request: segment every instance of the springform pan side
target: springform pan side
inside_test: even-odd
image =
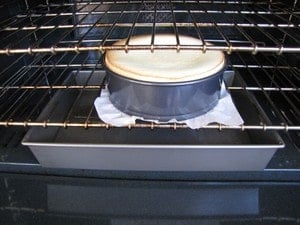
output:
[[[142,81],[125,77],[115,73],[106,67],[104,62],[104,66],[108,75],[108,89],[110,93],[110,100],[116,108],[125,113],[131,115],[142,117],[145,119],[157,120],[162,122],[166,122],[172,119],[176,119],[178,121],[189,119],[205,113],[212,109],[218,102],[220,95],[220,91],[225,67],[216,73],[208,77],[201,79],[185,82],[174,82],[166,83]]]

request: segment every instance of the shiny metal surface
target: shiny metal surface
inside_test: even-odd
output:
[[[259,171],[263,170],[277,149],[284,147],[284,143],[278,134],[273,131],[247,130],[243,131],[235,130],[219,130],[206,129],[202,130],[182,129],[177,130],[136,128],[131,129],[119,128],[106,129],[71,127],[67,129],[56,127],[33,127],[25,136],[22,143],[30,147],[42,166],[47,167],[107,170],[158,171]],[[76,91],[72,89],[67,92],[58,91],[42,112],[37,120],[54,122],[63,120],[68,121],[99,121],[92,107],[94,99],[100,94],[97,90]],[[233,94],[232,97],[246,124],[257,123],[270,123],[252,95]],[[105,75],[104,71],[71,73],[65,84],[88,84],[101,83]],[[242,85],[242,81],[239,75],[235,75],[231,72],[226,72],[223,79],[230,85]],[[89,118],[84,117],[88,111]]]
[[[196,80],[187,82],[167,83],[144,82],[123,77],[106,68],[108,79],[108,89],[110,93],[110,101],[121,111],[130,115],[140,116],[145,119],[157,120],[162,122],[166,122],[176,118],[177,121],[189,119],[203,114],[209,111],[217,104],[220,97],[220,91],[223,78],[224,68],[220,71],[206,78]]]

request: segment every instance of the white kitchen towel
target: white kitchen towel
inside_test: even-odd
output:
[[[244,122],[239,113],[232,100],[230,93],[226,89],[224,82],[221,88],[221,97],[217,105],[207,113],[191,119],[180,121],[173,119],[166,123],[178,123],[185,124],[192,129],[197,129],[214,122],[226,125],[240,125],[244,123]],[[94,103],[97,113],[100,119],[104,122],[112,125],[118,127],[126,126],[135,124],[136,120],[143,120],[149,122],[160,123],[159,121],[153,120],[146,120],[141,117],[133,116],[124,113],[119,110],[113,105],[109,99],[109,92],[107,88],[101,91],[100,97],[97,97]]]

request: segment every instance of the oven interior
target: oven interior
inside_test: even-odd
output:
[[[169,179],[274,180],[299,180],[300,160],[299,145],[300,126],[299,117],[299,56],[300,48],[299,5],[296,0],[288,2],[274,1],[220,1],[182,0],[172,1],[156,0],[134,1],[64,1],[48,0],[42,1],[14,0],[1,2],[0,85],[0,171],[40,174],[129,178]],[[181,50],[188,48],[192,51],[209,51],[220,50],[225,52],[228,58],[227,72],[234,75],[233,81],[228,83],[227,88],[245,117],[245,124],[238,126],[228,126],[220,124],[211,124],[193,131],[181,124],[157,124],[140,121],[127,127],[116,128],[98,119],[93,103],[94,98],[105,88],[106,79],[102,64],[104,52],[115,47],[111,45],[118,40],[140,34],[150,34],[154,38],[159,33],[170,33],[176,35],[189,35],[200,39],[204,44],[200,46],[184,46],[179,44],[167,46],[154,45],[138,46],[125,45],[120,47],[126,51],[133,51],[140,48],[152,51],[164,48]],[[198,145],[201,138],[205,137],[204,144],[226,146],[226,144],[255,144],[239,154],[233,153],[223,157],[247,158],[247,153],[262,145],[277,145],[275,153],[263,168],[249,172],[236,169],[230,172],[223,169],[208,173],[210,169],[187,171],[182,170],[162,172],[156,171],[120,171],[111,169],[97,170],[90,168],[76,169],[68,168],[62,169],[42,166],[27,146],[22,145],[23,138],[30,129],[32,141],[37,142],[41,140],[50,145],[60,140],[77,145],[83,144],[80,140],[85,140],[85,144],[94,143],[116,144],[125,146],[130,144],[155,146],[151,150],[155,152],[156,144],[178,148],[185,146]],[[62,111],[49,107],[60,103]],[[82,156],[87,146],[82,146],[79,150]],[[219,159],[210,157],[211,163],[218,163]],[[59,155],[62,146],[58,145],[55,150]],[[48,133],[56,137],[43,136]],[[155,162],[155,157],[148,156]],[[206,43],[213,43],[213,47]]]

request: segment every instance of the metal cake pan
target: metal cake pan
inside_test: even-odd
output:
[[[248,130],[242,131],[229,129],[220,131],[213,129],[202,129],[198,130],[186,129],[154,129],[134,128],[130,130],[126,128],[92,128],[86,129],[78,127],[63,128],[59,127],[32,127],[25,136],[22,143],[28,146],[43,167],[88,169],[105,170],[150,171],[257,171],[265,168],[277,149],[284,147],[283,141],[275,131]],[[99,95],[99,91],[90,89],[81,91],[69,89],[57,92],[38,118],[39,121],[61,122],[67,119],[71,122],[80,122],[85,121],[87,115],[93,105],[95,98]],[[232,96],[238,109],[246,124],[268,123],[268,119],[256,104],[255,99],[250,98],[241,92],[237,94],[233,91]],[[89,72],[81,72],[77,74],[72,72],[66,84],[84,84]],[[225,72],[224,77],[227,82],[233,81],[233,85],[243,85],[239,75],[234,76],[229,72]],[[94,73],[90,83],[99,84],[105,75],[103,71]],[[96,122],[99,121],[95,112],[90,119]]]
[[[106,69],[108,76],[108,89],[110,93],[110,100],[116,108],[125,113],[141,117],[145,119],[150,119],[165,122],[175,118],[178,121],[192,118],[198,116],[207,112],[217,104],[220,97],[220,92],[224,69],[224,68],[218,72],[205,78],[186,82],[176,82],[172,83],[162,82],[150,82],[137,80],[128,78],[115,73],[106,67]]]
[[[108,89],[110,93],[110,100],[115,107],[127,114],[158,121],[165,122],[175,119],[178,121],[192,118],[203,114],[207,112],[217,105],[220,95],[223,73],[226,67],[226,55],[221,51],[212,51],[205,54],[196,51],[196,55],[185,52],[177,51],[157,51],[159,53],[147,51],[130,51],[126,53],[123,51],[107,51],[104,56],[103,64],[108,76]],[[176,44],[176,39],[173,34],[156,34],[154,44]],[[151,35],[136,35],[130,39],[129,44],[134,45],[138,44],[142,45],[151,41]],[[191,36],[179,35],[178,38],[183,45],[190,44],[202,44],[202,41],[197,38]],[[123,39],[114,43],[114,45],[119,45],[126,44],[127,39]],[[177,79],[179,73],[181,78]],[[166,52],[169,57],[165,57]]]

